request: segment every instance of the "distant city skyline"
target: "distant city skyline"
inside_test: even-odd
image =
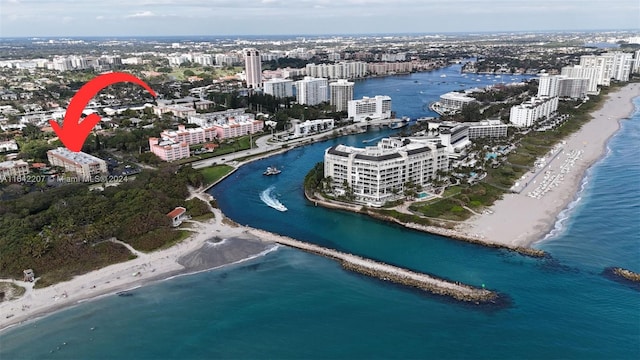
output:
[[[143,0],[135,2],[120,0],[100,2],[85,0],[0,0],[0,37],[47,36],[126,36],[243,35],[406,33],[421,33],[590,30],[638,29],[640,8],[637,0],[565,0],[561,2],[552,0],[458,0],[454,1],[436,0],[251,0],[244,1],[224,0]]]

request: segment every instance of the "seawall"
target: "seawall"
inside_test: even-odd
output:
[[[326,208],[339,209],[364,214],[376,219],[400,225],[411,229],[466,242],[488,247],[508,250],[513,251],[526,256],[540,258],[549,256],[544,251],[532,248],[516,246],[510,246],[471,236],[455,230],[434,226],[428,226],[415,223],[405,223],[393,217],[372,211],[360,205],[337,203],[336,202],[313,198],[305,191],[305,196],[308,201]]]

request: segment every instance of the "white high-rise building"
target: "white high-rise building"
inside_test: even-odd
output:
[[[448,170],[448,157],[443,146],[433,143],[396,138],[382,139],[377,146],[359,148],[342,145],[336,145],[325,150],[324,161],[324,175],[331,178],[334,191],[339,194],[344,194],[351,191],[356,203],[379,207],[383,205],[388,201],[394,201],[404,196],[405,185],[410,182],[417,185],[426,186],[436,175],[439,170]]]
[[[248,88],[260,88],[262,84],[262,77],[261,60],[260,53],[255,49],[244,49],[243,52],[245,64],[246,83]]]
[[[632,70],[633,73],[640,73],[640,49],[638,50],[636,50],[634,54]]]
[[[557,111],[558,103],[558,97],[548,97],[540,98],[532,97],[530,101],[512,107],[510,113],[510,122],[518,126],[523,126],[528,127],[538,120],[544,117],[548,118]]]
[[[368,118],[372,120],[387,119],[391,118],[391,98],[388,96],[382,96],[378,95],[373,98],[368,97],[364,97],[360,100],[352,100],[348,102],[348,117],[355,122],[360,122],[364,121]]]
[[[609,52],[602,55],[604,56],[613,57],[613,61],[612,72],[611,77],[618,81],[629,81],[629,77],[633,63],[633,54],[631,53],[617,51],[615,52]]]
[[[263,85],[264,89],[264,93],[271,95],[277,98],[293,97],[293,81],[288,79],[274,78],[264,82]]]
[[[314,78],[307,75],[304,79],[296,82],[297,101],[299,104],[316,105],[329,100],[328,93],[328,80],[323,78]]]
[[[559,81],[564,77],[556,75],[542,74],[539,78],[539,83],[537,96],[539,97],[543,96],[547,96],[551,97],[558,96],[559,90]]]
[[[584,67],[579,65],[573,66],[567,66],[562,68],[561,73],[564,76],[571,78],[588,79],[587,92],[589,94],[597,94],[598,90],[597,88],[598,84],[598,73],[597,69]]]
[[[583,55],[580,59],[580,67],[595,69],[596,73],[597,85],[608,86],[610,85],[611,71],[611,66],[613,62],[613,59],[600,56],[592,55]],[[612,61],[608,64],[608,60]]]
[[[589,80],[582,78],[565,78],[563,77],[559,82],[557,97],[563,98],[582,99],[587,95],[588,91]]]
[[[344,79],[340,79],[337,81],[329,84],[330,90],[330,104],[336,112],[348,110],[348,102],[353,100],[354,84],[353,82],[350,82]]]

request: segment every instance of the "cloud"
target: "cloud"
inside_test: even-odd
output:
[[[141,11],[143,12],[138,12],[133,14],[127,15],[126,14],[125,18],[148,18],[157,16],[157,15],[150,11]]]

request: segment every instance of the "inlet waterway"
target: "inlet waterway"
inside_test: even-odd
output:
[[[636,145],[640,140],[640,112],[636,112],[631,120],[622,123],[622,130],[609,142],[610,153],[590,170],[582,192],[555,235],[536,246],[549,252],[552,258],[536,259],[405,229],[356,214],[317,207],[303,199],[302,178],[315,163],[322,160],[323,150],[337,142],[362,146],[362,141],[388,134],[388,129],[313,144],[246,165],[211,190],[224,213],[236,222],[350,253],[507,294],[511,304],[497,309],[467,305],[348,272],[331,260],[285,247],[247,263],[154,284],[132,291],[129,297],[112,296],[86,303],[0,334],[0,358],[348,358],[532,358],[640,358],[639,291],[601,276],[605,266],[620,266],[639,272],[639,246],[640,158]],[[459,64],[440,71],[358,81],[355,96],[391,95],[398,116],[430,116],[423,106],[450,90],[492,82],[496,77],[460,75]],[[260,193],[273,186],[270,194],[289,210],[277,211],[260,200]],[[283,171],[277,176],[262,176],[265,167],[274,165]]]

